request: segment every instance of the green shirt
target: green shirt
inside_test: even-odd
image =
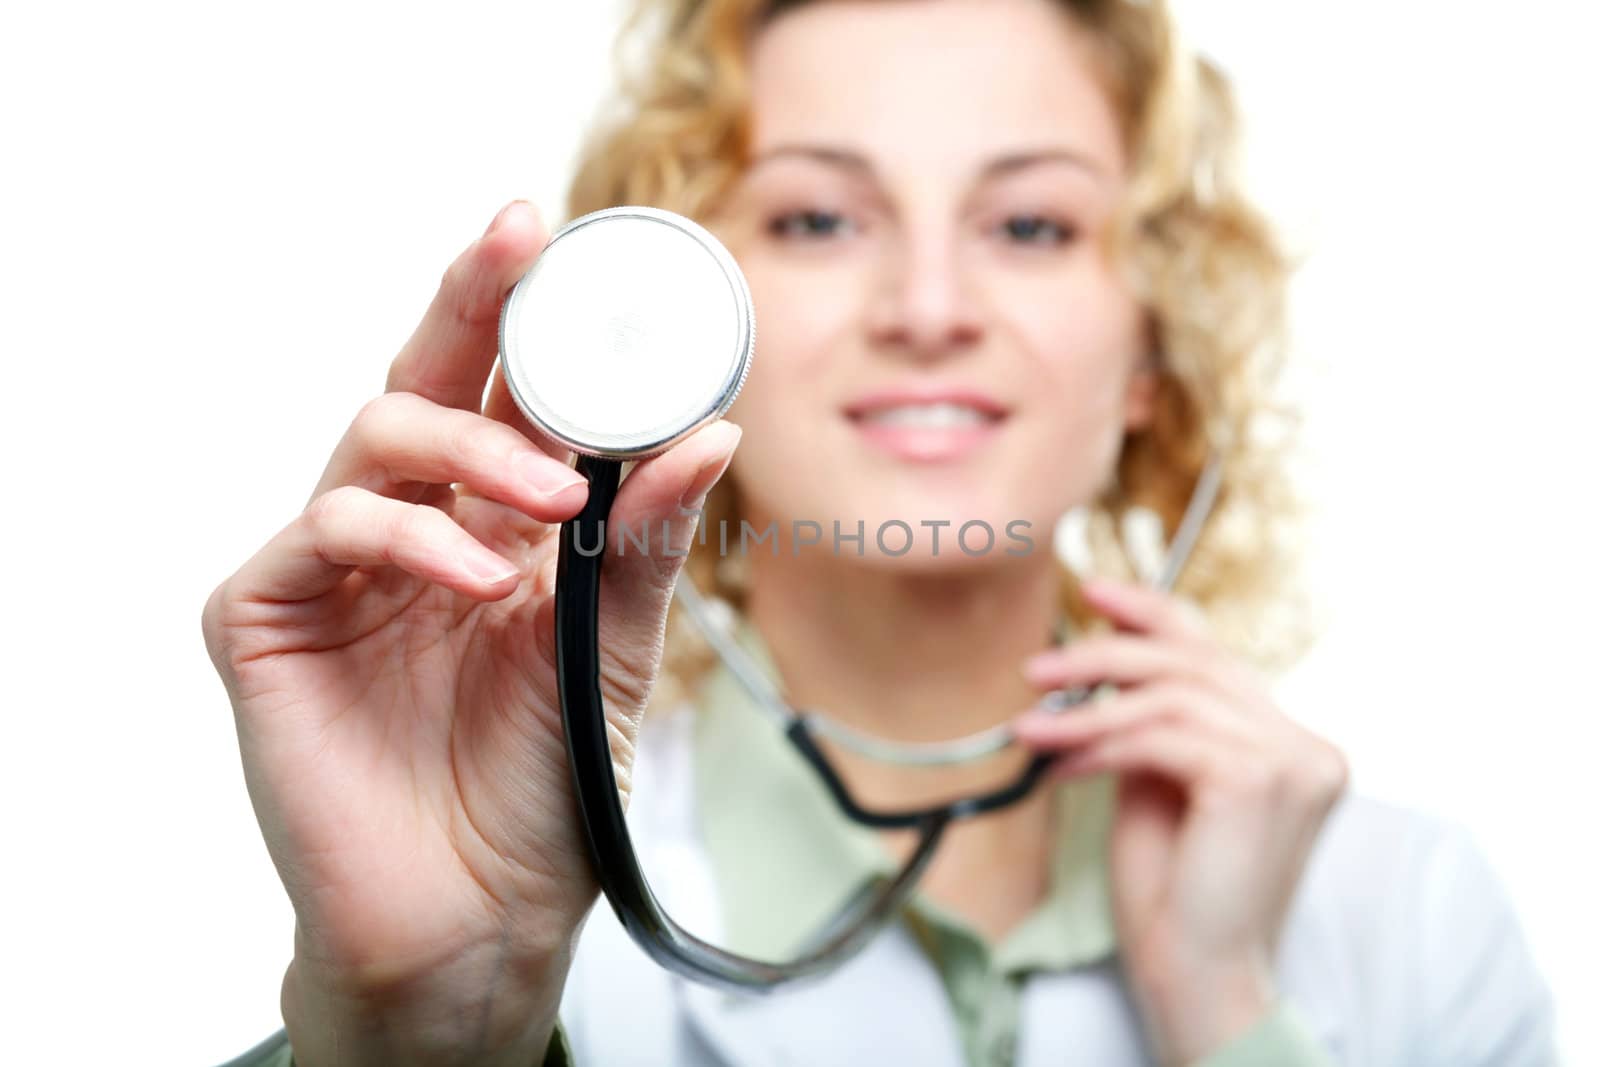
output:
[[[727,948],[770,960],[788,957],[866,881],[895,872],[895,862],[874,832],[844,817],[814,773],[724,668],[708,678],[694,725],[694,791],[706,853],[723,903]],[[1117,950],[1105,855],[1113,801],[1112,781],[1102,778],[1054,785],[1057,835],[1045,899],[997,944],[990,944],[964,919],[915,892],[903,918],[939,973],[969,1062],[974,1067],[1009,1067],[1015,1056],[1023,985],[1032,973],[1069,970],[1103,961]],[[1282,1003],[1251,1030],[1194,1067],[1330,1067],[1332,1060],[1314,1041],[1291,1006]],[[281,1034],[227,1067],[294,1067],[290,1049]],[[752,626],[740,628],[739,641],[775,679],[775,664]],[[573,1058],[559,1027],[542,1067],[569,1067]]]
[[[898,865],[873,830],[852,821],[841,812],[817,776],[777,728],[748,703],[748,697],[729,672],[720,671],[708,681],[694,728],[696,808],[708,857],[724,902],[726,942],[734,951],[767,959],[792,958],[808,935],[821,928],[865,882],[894,875]],[[966,921],[917,892],[908,903],[904,918],[940,973],[971,1064],[1009,1063],[1016,1033],[1022,983],[1033,971],[1066,969],[1103,960],[1115,951],[1115,936],[1103,853],[1112,797],[1109,779],[1060,784],[1053,799],[1060,833],[1045,899],[998,944],[991,945]],[[773,677],[775,667],[752,628],[744,627],[740,640]]]

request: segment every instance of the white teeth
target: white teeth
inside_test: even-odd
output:
[[[945,402],[924,404],[913,404],[877,409],[863,415],[861,421],[865,423],[921,429],[948,429],[982,425],[990,421],[988,414],[965,404]]]

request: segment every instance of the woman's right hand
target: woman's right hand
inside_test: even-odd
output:
[[[524,422],[498,373],[479,409],[497,354],[497,317],[504,296],[549,239],[532,206],[516,201],[452,265],[420,326],[390,368],[387,391],[360,411],[333,455],[305,510],[211,594],[202,619],[207,646],[232,700],[248,789],[268,847],[296,914],[295,955],[284,981],[282,1008],[299,1067],[362,1063],[537,1063],[550,1033],[576,934],[597,894],[571,791],[555,679],[552,599],[560,523],[578,513],[588,493],[564,451]],[[601,592],[602,682],[615,734],[618,779],[627,789],[638,722],[659,666],[666,613],[681,559],[676,553],[629,553],[608,559]],[[634,469],[620,489],[609,526],[670,525],[678,550],[690,541],[694,511],[728,463],[740,435],[731,423],[715,423]]]

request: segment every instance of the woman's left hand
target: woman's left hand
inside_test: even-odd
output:
[[[1110,845],[1113,905],[1124,967],[1162,1063],[1189,1064],[1227,1044],[1266,1016],[1276,996],[1272,972],[1276,941],[1307,858],[1328,813],[1347,785],[1346,761],[1335,747],[1278,711],[1262,679],[1213,641],[1197,614],[1166,594],[1144,586],[1098,580],[1084,583],[1084,594],[1120,631],[1085,638],[1029,660],[1027,678],[1044,690],[1114,683],[1118,690],[1064,712],[1030,711],[1016,722],[1018,739],[1037,750],[1062,752],[1057,771],[1072,778],[1111,772],[1119,778]]]

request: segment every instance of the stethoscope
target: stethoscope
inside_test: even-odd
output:
[[[576,469],[589,480],[589,497],[580,514],[562,525],[555,592],[556,657],[562,720],[577,802],[596,878],[625,930],[657,964],[693,980],[755,992],[827,972],[849,959],[892,919],[910,896],[950,823],[1007,807],[1025,797],[1043,776],[1053,757],[1036,754],[1014,780],[984,794],[923,808],[887,811],[862,806],[817,741],[821,737],[877,762],[924,767],[969,763],[999,752],[1015,741],[1007,724],[945,742],[911,743],[876,737],[811,710],[795,709],[741,646],[684,573],[674,597],[760,713],[771,717],[849,819],[870,828],[913,830],[915,843],[896,874],[863,887],[790,961],[768,962],[732,953],[690,934],[664,911],[643,874],[620,801],[600,684],[599,593],[606,525],[626,463],[656,455],[727,412],[750,371],[756,328],[749,286],[731,254],[710,232],[686,217],[651,207],[623,206],[585,214],[558,230],[504,302],[500,327],[500,363],[511,394],[532,425],[577,454]],[[1172,589],[1214,505],[1222,481],[1220,460],[1209,458],[1152,585]],[[1098,691],[1082,688],[1051,693],[1043,705],[1062,712],[1094,697]]]

